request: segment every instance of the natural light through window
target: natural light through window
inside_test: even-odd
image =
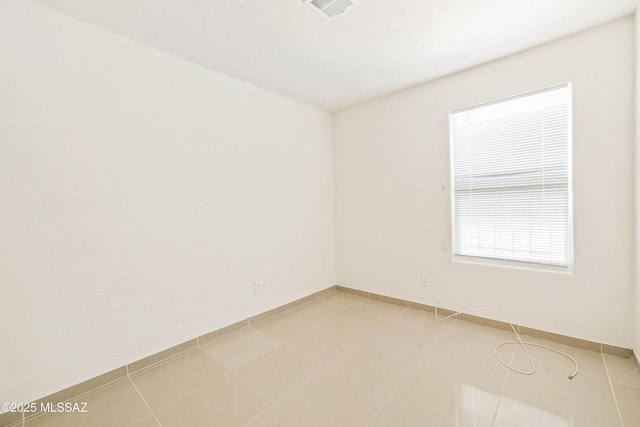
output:
[[[536,407],[519,400],[489,392],[478,387],[465,383],[459,383],[457,389],[457,425],[472,426],[484,426],[488,425],[499,426],[528,426],[551,427],[569,427],[574,425],[571,419],[565,415],[552,412],[543,407]]]
[[[453,245],[455,258],[461,260],[493,260],[541,265],[564,269],[572,268],[571,147],[571,84],[564,85],[452,112],[450,116],[452,181]]]

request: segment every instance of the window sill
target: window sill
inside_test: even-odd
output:
[[[471,264],[484,266],[495,267],[533,271],[569,275],[573,275],[573,270],[572,266],[568,267],[555,266],[551,265],[539,264],[497,259],[477,257],[458,255],[453,255],[452,260],[455,263]]]

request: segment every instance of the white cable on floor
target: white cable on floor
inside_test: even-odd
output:
[[[571,380],[578,374],[579,368],[577,361],[573,357],[566,353],[546,346],[534,343],[522,341],[521,337],[512,323],[501,309],[494,307],[479,307],[463,311],[456,312],[444,317],[438,317],[438,304],[435,305],[435,316],[436,320],[445,320],[458,315],[459,314],[467,314],[470,312],[482,310],[491,310],[499,312],[509,324],[516,337],[516,341],[508,341],[498,344],[494,349],[494,355],[499,362],[507,368],[515,372],[525,375],[533,375],[536,371],[536,367],[526,348],[527,345],[542,348],[564,356],[572,361],[575,366],[575,371],[567,377]],[[498,348],[508,344],[519,344],[522,348],[531,366],[531,371],[522,371],[504,362],[498,355]]]

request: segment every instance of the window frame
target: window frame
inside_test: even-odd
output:
[[[450,208],[451,256],[452,262],[457,263],[504,267],[526,270],[543,271],[558,273],[573,274],[574,268],[574,219],[573,196],[573,87],[571,81],[509,96],[478,103],[465,107],[448,110],[449,167],[450,189]],[[456,254],[456,223],[454,175],[454,147],[452,123],[453,114],[515,99],[522,98],[544,92],[565,87],[569,90],[568,98],[567,163],[568,206],[567,221],[567,266],[560,266],[552,264],[497,258]]]

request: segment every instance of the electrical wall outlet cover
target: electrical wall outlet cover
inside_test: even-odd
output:
[[[429,287],[430,285],[430,278],[429,274],[425,273],[423,273],[422,278],[422,286],[425,287]]]

